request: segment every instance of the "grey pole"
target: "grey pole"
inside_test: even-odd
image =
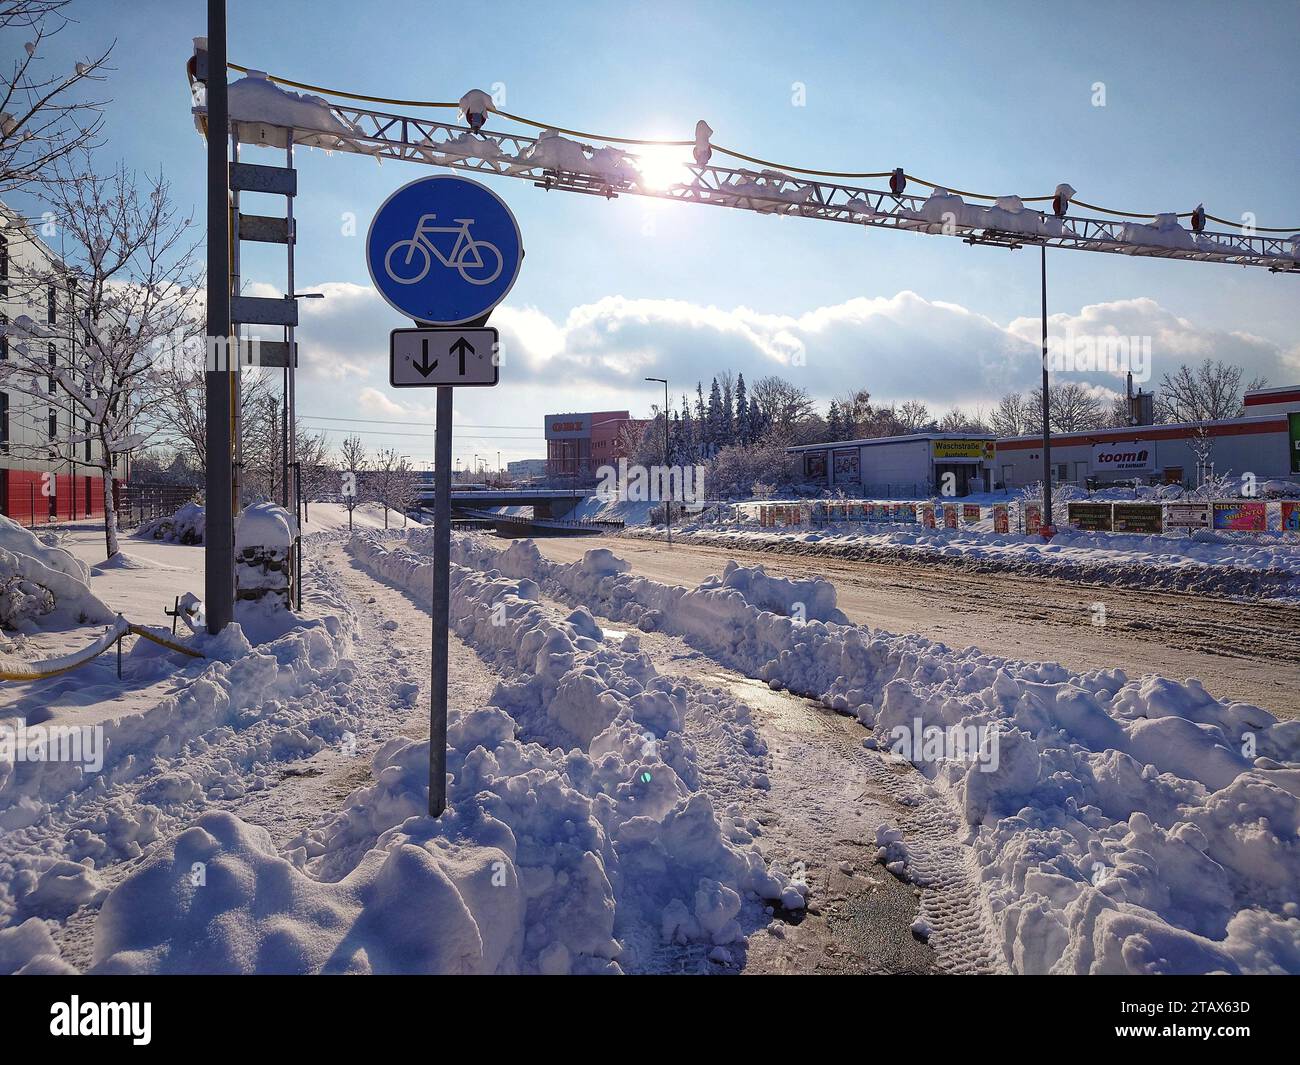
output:
[[[1044,492],[1043,525],[1050,528],[1053,524],[1052,503],[1052,486],[1051,445],[1049,417],[1050,411],[1049,388],[1048,355],[1047,281],[1046,274],[1046,243],[1040,245],[1041,251],[1041,326],[1042,348],[1042,401]]]
[[[669,392],[667,379],[652,377],[645,377],[646,381],[658,382],[664,385],[665,402],[663,407],[664,431],[664,438],[663,459],[665,472],[669,464]],[[665,501],[665,513],[668,547],[672,544],[671,534],[672,530],[671,499]],[[660,476],[661,486],[665,481],[667,476]]]
[[[229,268],[229,176],[226,139],[228,127],[226,13],[225,0],[208,0],[208,71],[206,90],[208,114],[207,290],[206,459],[205,606],[208,633],[218,633],[232,620],[235,593],[234,567],[233,471],[231,449],[231,352],[231,338]]]
[[[429,811],[431,816],[438,817],[446,808],[446,754],[448,663],[448,624],[450,604],[450,500],[452,453],[452,412],[453,386],[439,386],[436,391],[434,520],[432,622]]]

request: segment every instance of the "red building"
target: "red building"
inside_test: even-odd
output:
[[[622,457],[627,457],[623,441],[640,433],[646,423],[642,420],[632,419],[629,412],[625,410],[581,413],[564,413],[545,416],[544,432],[547,446],[547,478],[569,479],[579,482],[594,481],[600,466],[612,464]]]

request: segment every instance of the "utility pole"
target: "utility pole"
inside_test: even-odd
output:
[[[433,562],[435,576],[432,595],[432,637],[429,808],[431,817],[439,817],[446,807],[446,755],[449,611],[450,607],[450,544],[453,386],[438,386],[436,392],[435,437],[435,462]]]
[[[237,369],[238,344],[231,336],[231,316],[229,224],[229,174],[227,154],[228,113],[226,15],[225,0],[208,0],[208,46],[206,80],[207,125],[207,343],[205,379],[206,407],[206,457],[205,608],[207,629],[216,635],[232,620],[235,595],[234,564],[234,489],[231,445],[232,369]]]
[[[1049,418],[1050,412],[1048,354],[1047,278],[1046,273],[1046,243],[1040,244],[1041,256],[1041,327],[1042,349],[1042,402],[1044,491],[1043,524],[1048,529],[1053,528],[1051,443]]]
[[[663,456],[664,469],[659,480],[661,485],[667,481],[672,484],[672,479],[667,477],[667,469],[670,465],[669,456],[669,395],[667,379],[647,376],[644,380],[663,383],[665,400],[662,412],[664,421],[664,437]],[[672,500],[668,498],[665,502],[665,509],[667,543],[671,548],[672,519],[671,506]]]

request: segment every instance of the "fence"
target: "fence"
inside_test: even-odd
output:
[[[118,525],[123,528],[132,528],[159,517],[171,515],[184,504],[195,499],[198,493],[196,488],[184,485],[128,483],[120,486],[118,496]]]

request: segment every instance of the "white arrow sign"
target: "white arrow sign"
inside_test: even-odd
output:
[[[499,382],[498,332],[495,328],[463,329],[452,327],[441,328],[397,329],[390,332],[390,384],[394,387],[480,386],[495,386]]]

